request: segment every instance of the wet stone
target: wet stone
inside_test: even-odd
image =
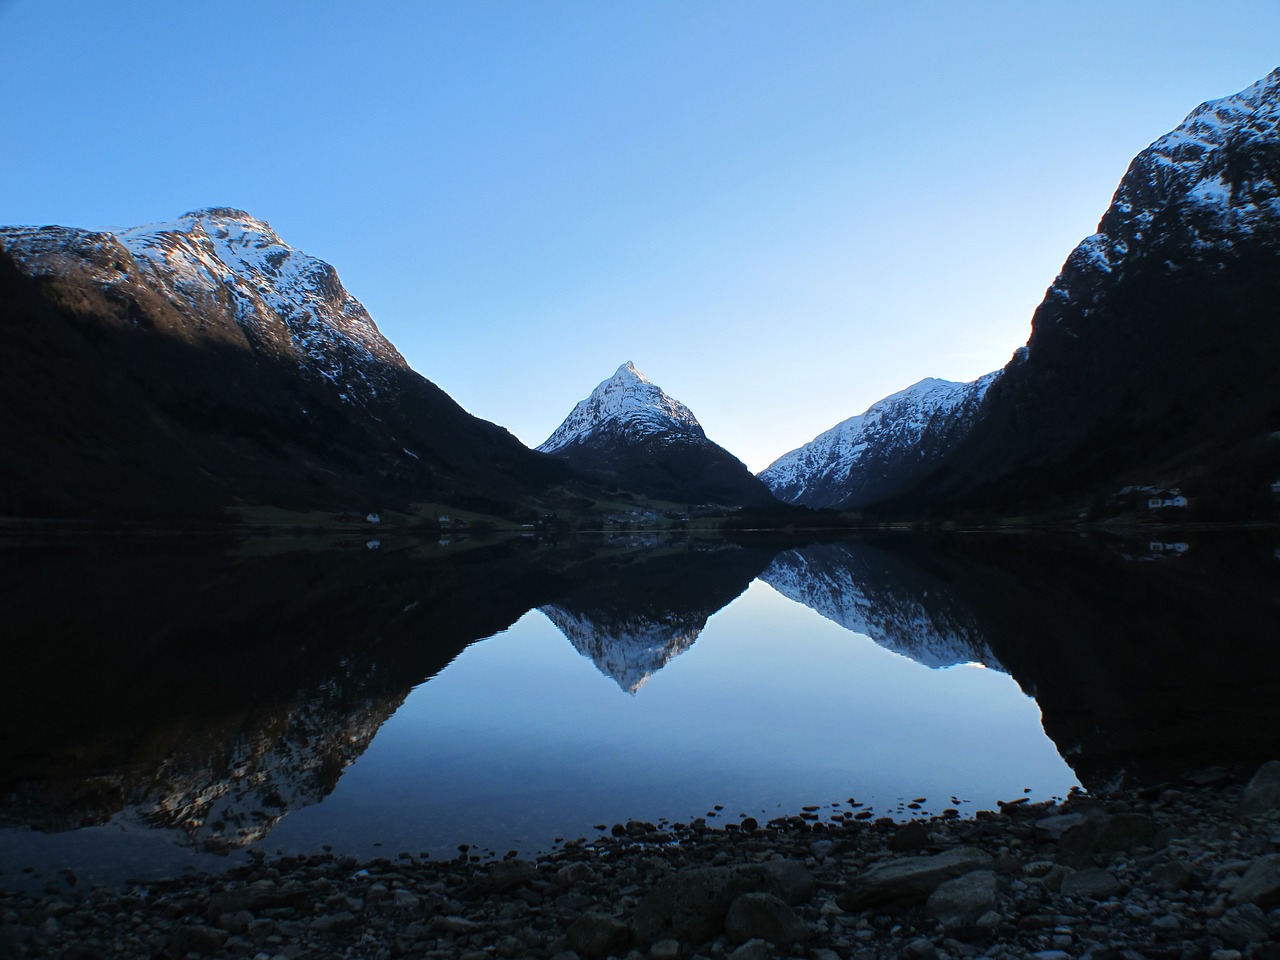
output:
[[[631,939],[630,929],[624,922],[610,915],[598,913],[585,913],[571,924],[566,933],[567,941],[571,949],[589,960],[596,960],[618,952],[626,948]]]
[[[766,893],[746,893],[735,899],[727,912],[725,922],[725,932],[731,942],[741,943],[755,939],[764,940],[778,947],[785,947],[796,941],[808,941],[808,930],[789,905],[776,896]]]

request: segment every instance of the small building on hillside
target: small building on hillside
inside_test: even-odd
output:
[[[1188,506],[1188,501],[1178,488],[1155,490],[1149,494],[1146,505],[1149,510],[1168,508],[1184,508]]]

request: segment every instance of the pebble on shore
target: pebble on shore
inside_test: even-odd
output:
[[[224,875],[185,877],[126,890],[72,887],[41,898],[19,892],[0,895],[0,957],[85,959],[214,957],[295,960],[303,957],[600,960],[768,960],[773,957],[818,960],[1280,960],[1280,761],[1271,761],[1243,785],[1164,784],[1147,789],[1073,795],[1060,804],[1019,799],[966,820],[949,815],[903,825],[886,818],[815,820],[802,815],[710,827],[702,819],[665,828],[633,821],[592,840],[578,840],[536,860],[438,861],[401,856],[364,863],[330,854],[254,862]]]

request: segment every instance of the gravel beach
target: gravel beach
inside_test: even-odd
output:
[[[951,809],[932,819],[897,823],[845,802],[814,807],[765,823],[720,817],[680,824],[626,822],[537,858],[428,860],[408,853],[364,863],[327,854],[255,862],[222,875],[185,877],[141,887],[84,889],[70,875],[44,892],[0,894],[0,956],[35,958],[367,958],[486,958],[764,960],[768,958],[958,960],[1032,957],[1036,960],[1230,960],[1280,958],[1280,762],[1272,761],[1244,782],[1221,770],[1201,771],[1185,780],[1110,792],[1076,793],[1061,803],[1014,801],[964,819]]]

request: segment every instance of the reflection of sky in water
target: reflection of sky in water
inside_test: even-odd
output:
[[[689,819],[724,803],[726,816],[795,813],[801,805],[857,798],[888,814],[916,796],[928,797],[925,810],[938,813],[957,795],[970,812],[1031,791],[1035,799],[1064,795],[1077,781],[1041,728],[1039,709],[1006,674],[969,666],[931,670],[849,632],[756,581],[738,600],[712,617],[697,642],[630,696],[576,652],[543,613],[531,611],[506,632],[471,646],[437,677],[417,688],[323,803],[289,814],[263,844],[267,850],[306,851],[325,843],[359,855],[381,840],[384,853],[428,851],[450,855],[463,840],[501,852],[511,847],[532,853],[557,837],[590,834],[590,825],[628,819]]]

